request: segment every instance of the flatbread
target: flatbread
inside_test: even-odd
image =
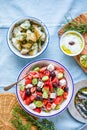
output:
[[[11,125],[11,120],[13,117],[13,113],[12,115],[13,111],[13,108],[16,106],[20,106],[18,102],[15,94],[9,93],[3,93],[5,94],[0,94],[0,130],[16,130],[12,124]],[[28,123],[24,117],[20,115],[21,121],[22,119],[23,124],[29,123],[29,120]],[[31,128],[32,130],[34,129],[32,128]],[[34,127],[33,125],[32,127]]]

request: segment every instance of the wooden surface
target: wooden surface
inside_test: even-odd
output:
[[[11,124],[11,120],[13,117],[13,108],[16,106],[20,106],[17,99],[15,94],[11,93],[1,93],[0,96],[0,130],[16,130],[16,128],[13,128],[15,127]],[[21,121],[22,119],[23,124],[29,123],[29,121],[27,121],[24,117],[20,115]],[[33,128],[30,129],[33,130]]]
[[[77,56],[74,57],[74,58],[79,65],[83,70],[86,74],[87,72],[87,68],[84,68],[80,63],[80,56],[83,54],[87,54],[87,34],[86,32],[83,36],[85,41],[85,47],[83,51]],[[70,22],[73,23],[75,21],[79,23],[79,22],[84,23],[86,23],[87,25],[87,13],[83,13],[85,14],[82,14],[77,17],[73,20]],[[64,32],[64,28],[69,25],[67,24],[63,27],[62,27],[58,33],[59,37],[61,37]]]

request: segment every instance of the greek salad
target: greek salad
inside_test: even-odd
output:
[[[49,64],[49,65],[41,67],[37,66],[38,67],[34,67],[34,69],[30,71],[26,78],[25,76],[24,82],[23,84],[19,84],[19,91],[21,98],[26,106],[27,104],[29,108],[39,113],[43,111],[45,112],[49,112],[53,110],[57,110],[60,109],[62,103],[66,100],[68,95],[68,91],[69,89],[67,85],[67,81],[65,77],[65,72],[63,67],[54,66],[53,64]]]

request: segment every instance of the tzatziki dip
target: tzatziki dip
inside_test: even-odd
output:
[[[66,32],[62,35],[62,36],[60,40],[60,47],[62,51],[66,54],[70,56],[74,56],[80,54],[84,47],[84,40],[83,36],[79,33],[75,31],[68,31]]]

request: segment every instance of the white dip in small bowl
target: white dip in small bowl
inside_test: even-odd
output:
[[[68,31],[66,32],[62,35],[62,36],[60,40],[60,47],[63,52],[67,55],[71,56],[75,56],[81,53],[84,48],[85,43],[84,45],[84,39],[82,35],[76,31]]]

